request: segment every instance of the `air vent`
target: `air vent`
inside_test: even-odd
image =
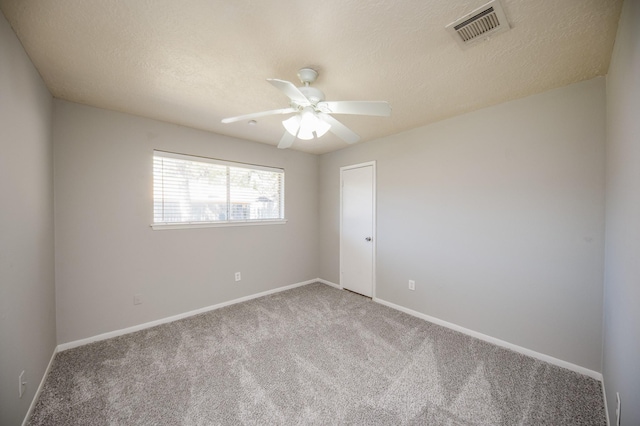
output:
[[[463,48],[486,39],[496,34],[510,29],[506,16],[498,0],[492,0],[492,1],[453,22],[445,27]]]

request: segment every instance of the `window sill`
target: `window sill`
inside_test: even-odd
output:
[[[150,225],[153,230],[162,230],[185,229],[200,228],[223,227],[252,226],[275,225],[283,225],[287,223],[288,219],[284,219],[280,220],[273,220],[251,221],[218,222],[186,223],[164,224],[152,224]]]

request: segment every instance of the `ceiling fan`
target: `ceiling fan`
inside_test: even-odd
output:
[[[318,89],[310,86],[318,78],[318,72],[310,68],[301,68],[297,74],[304,86],[296,87],[292,82],[276,79],[267,79],[267,81],[280,90],[290,99],[290,107],[222,119],[222,123],[229,123],[257,118],[272,115],[297,113],[281,122],[286,130],[278,145],[280,149],[289,148],[297,138],[307,140],[323,136],[328,130],[349,144],[357,142],[361,137],[329,114],[348,114],[378,116],[390,116],[391,108],[388,102],[384,101],[325,101],[324,93]]]

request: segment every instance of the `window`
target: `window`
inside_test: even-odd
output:
[[[154,214],[153,225],[166,228],[170,225],[192,225],[211,226],[225,224],[254,224],[279,222],[284,224],[284,169],[246,164],[158,151],[154,151],[153,175],[154,185]]]

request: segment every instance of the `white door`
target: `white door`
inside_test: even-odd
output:
[[[341,168],[341,180],[342,184],[341,197],[340,267],[341,271],[341,287],[369,297],[373,297],[375,253],[374,226],[375,214],[375,163],[366,163],[360,165],[350,166]]]

